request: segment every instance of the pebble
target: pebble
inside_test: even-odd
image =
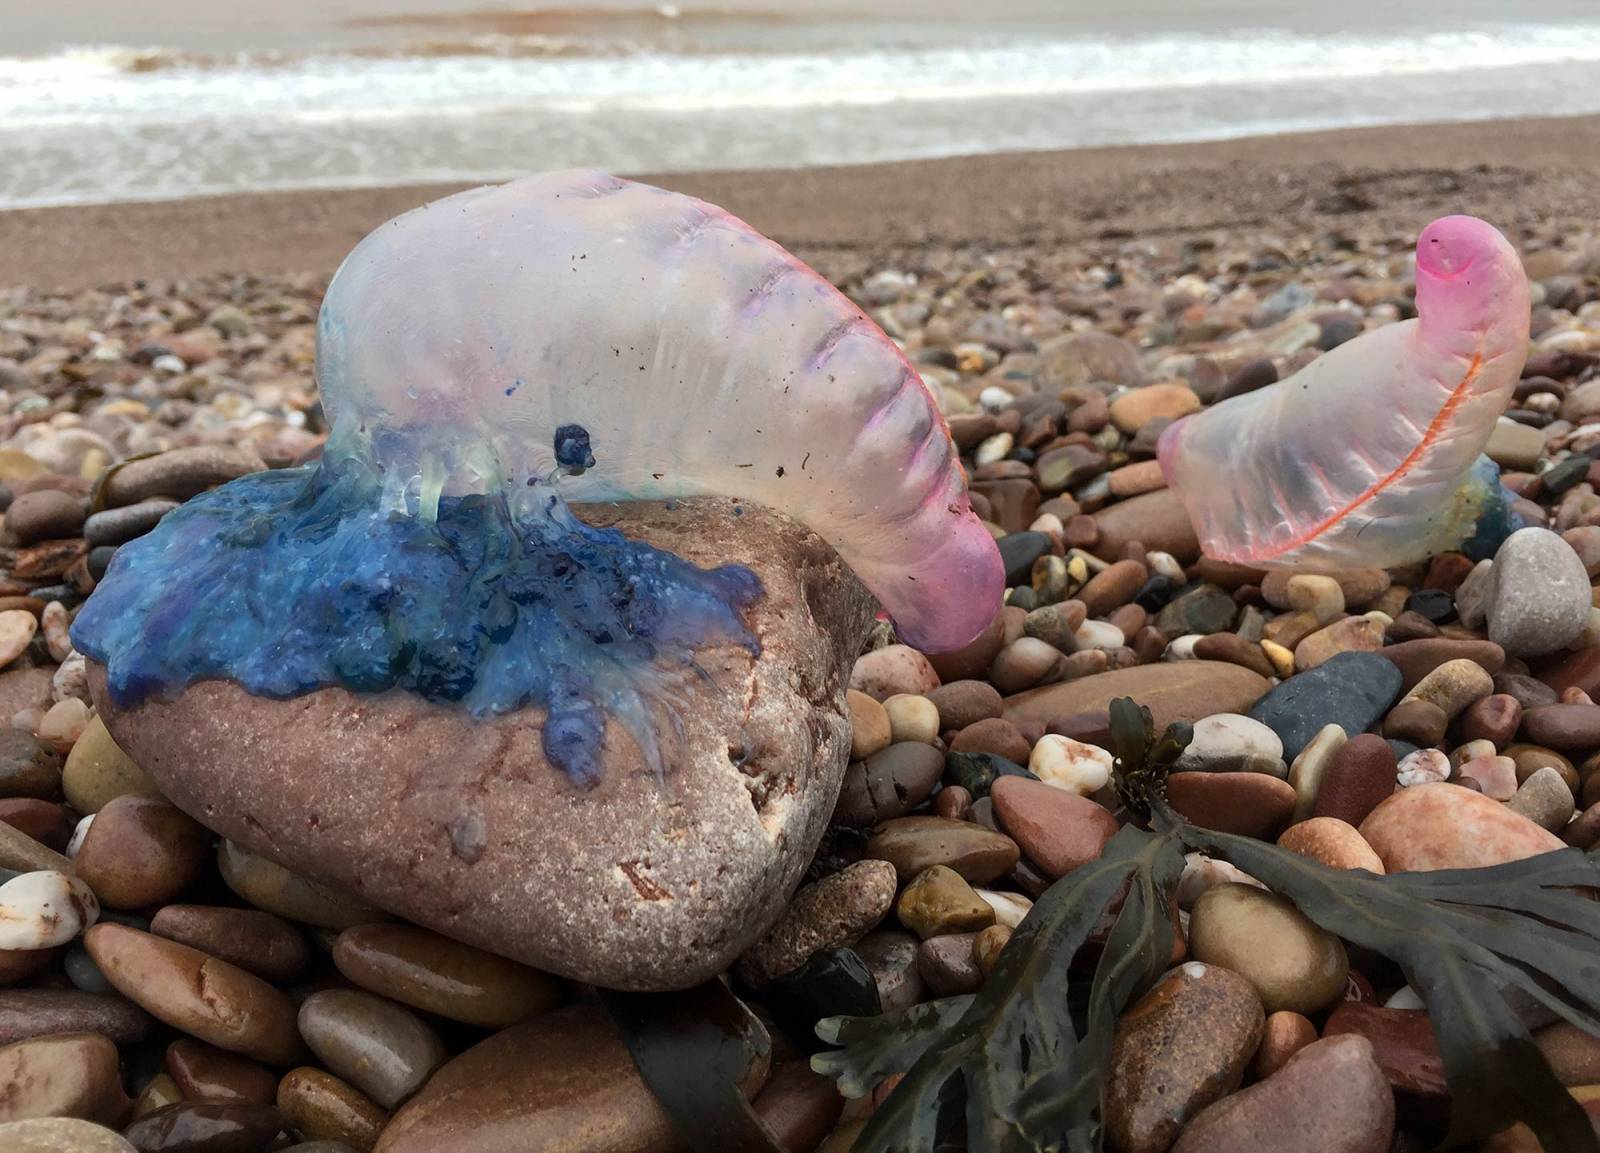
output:
[[[114,741],[102,720],[96,715],[89,722],[71,748],[63,770],[61,784],[68,802],[81,813],[95,813],[112,800],[125,794],[160,799],[160,792],[155,784]]]
[[[303,1135],[313,1140],[338,1141],[362,1153],[373,1148],[388,1118],[388,1113],[346,1082],[322,1070],[310,1067],[299,1067],[288,1072],[277,1087],[275,1105],[286,1121]]]
[[[1184,635],[1202,636],[1223,633],[1233,627],[1238,615],[1238,607],[1231,596],[1215,585],[1205,583],[1182,593],[1164,607],[1156,616],[1154,627],[1168,640]]]
[[[66,872],[55,870],[23,872],[0,884],[0,950],[32,951],[53,948],[72,940],[97,920],[101,908],[94,894],[82,881]]]
[[[934,669],[937,677],[946,685],[982,677],[1006,641],[1005,611],[998,612],[983,632],[961,649],[946,653],[928,654],[926,658]]]
[[[1503,468],[1521,471],[1531,471],[1544,453],[1546,436],[1544,430],[1501,416],[1496,423],[1483,452]]]
[[[1116,1026],[1105,1089],[1105,1126],[1111,1146],[1123,1153],[1166,1153],[1185,1124],[1208,1105],[1237,1089],[1263,1035],[1264,1015],[1261,1001],[1248,981],[1225,969],[1190,961],[1178,967],[1124,1013]]]
[[[985,884],[1005,874],[1018,862],[1018,844],[1010,838],[973,823],[928,816],[910,816],[893,819],[879,826],[865,844],[864,856],[890,862],[896,869],[900,882],[906,883],[922,871],[935,865],[946,865],[973,884]],[[1071,800],[1068,794],[1037,782],[1024,782],[1049,790],[1052,796]],[[996,782],[997,786],[1007,781],[1022,779],[1008,777]]]
[[[1000,693],[986,681],[961,680],[946,684],[929,692],[926,697],[936,708],[939,718],[939,727],[943,730],[959,730],[984,719],[1002,716],[1004,704]]]
[[[1089,617],[1102,617],[1115,608],[1129,603],[1148,578],[1148,569],[1142,561],[1122,560],[1111,564],[1088,580],[1076,597]]]
[[[883,706],[890,720],[890,743],[912,742],[931,745],[938,737],[940,730],[940,714],[936,705],[927,697],[915,694],[896,694],[883,701]]]
[[[1218,633],[1200,637],[1193,644],[1193,654],[1195,658],[1208,661],[1223,661],[1245,667],[1263,677],[1279,675],[1278,671],[1260,644],[1233,633]]]
[[[63,852],[75,827],[65,808],[58,804],[31,797],[0,798],[0,821],[53,851]]]
[[[1110,403],[1110,419],[1122,432],[1132,434],[1152,420],[1159,419],[1175,420],[1201,409],[1201,399],[1185,385],[1174,383],[1156,383],[1123,393]]]
[[[51,871],[70,873],[74,871],[71,861],[20,830],[7,823],[0,823],[0,867],[18,872]]]
[[[846,694],[849,718],[851,725],[851,748],[850,755],[853,760],[862,760],[887,747],[892,739],[892,729],[888,713],[883,704],[867,694],[851,689]]]
[[[1290,1011],[1282,1010],[1266,1016],[1261,1041],[1252,1063],[1252,1071],[1257,1080],[1264,1080],[1278,1070],[1295,1054],[1318,1039],[1317,1027],[1304,1015]]]
[[[177,904],[163,906],[151,919],[150,930],[153,934],[179,942],[244,969],[271,982],[285,983],[298,979],[310,962],[310,948],[300,930],[273,914],[254,909]]]
[[[38,627],[38,621],[31,612],[20,609],[0,610],[0,667],[10,664],[26,651]]]
[[[1221,662],[1192,660],[1139,666],[1115,670],[1030,690],[1006,700],[1004,715],[1016,724],[1029,719],[1047,724],[1058,717],[1106,710],[1113,699],[1128,696],[1150,709],[1158,732],[1174,721],[1193,722],[1218,712],[1245,712],[1270,689],[1266,679],[1240,666]]]
[[[180,1038],[167,1047],[163,1064],[185,1099],[194,1101],[229,1102],[264,1105],[274,1103],[278,1078],[263,1066],[201,1042]]]
[[[919,941],[914,935],[895,929],[878,929],[868,934],[854,946],[854,950],[872,974],[876,984],[882,1008],[885,1013],[907,1008],[923,1000],[924,992],[917,961]]]
[[[1342,820],[1331,817],[1315,817],[1290,826],[1277,838],[1279,846],[1317,861],[1333,869],[1364,869],[1375,874],[1383,874],[1385,869],[1381,858],[1361,836],[1357,828]]]
[[[1018,693],[1042,682],[1056,680],[1058,673],[1066,659],[1058,649],[1042,640],[1024,636],[1013,641],[1005,647],[997,657],[989,672],[989,679],[997,690],[1006,694]]]
[[[1453,720],[1470,706],[1494,693],[1493,677],[1473,660],[1455,659],[1443,663],[1427,674],[1407,695],[1405,699],[1424,701],[1440,708],[1447,720]]]
[[[1136,541],[1144,545],[1146,549],[1170,554],[1183,564],[1193,563],[1201,555],[1198,538],[1179,497],[1171,489],[1161,489],[1111,504],[1094,513],[1093,520],[1099,531],[1099,541],[1093,546],[1098,556],[1111,557],[1120,555],[1125,546]]]
[[[82,523],[82,534],[91,546],[110,546],[119,545],[143,535],[153,529],[167,513],[178,507],[178,502],[168,498],[153,498],[138,503],[118,508],[106,509],[92,514]]]
[[[924,655],[907,645],[895,644],[866,653],[857,659],[852,670],[849,687],[865,694],[880,702],[895,694],[927,694],[940,685],[940,678]]]
[[[1336,580],[1328,576],[1315,574],[1296,574],[1289,577],[1285,585],[1283,597],[1288,608],[1297,611],[1310,612],[1322,626],[1329,624],[1345,611],[1344,591]]]
[[[1395,792],[1398,767],[1395,753],[1384,738],[1362,732],[1336,749],[1322,775],[1312,812],[1313,816],[1338,818],[1358,828],[1368,815]]]
[[[1424,784],[1400,791],[1381,803],[1359,824],[1359,831],[1383,861],[1388,872],[1484,867],[1521,859],[1563,847],[1561,839],[1500,803],[1472,791],[1450,784]]]
[[[1260,721],[1236,714],[1217,714],[1201,718],[1193,724],[1193,738],[1173,767],[1173,771],[1236,772],[1255,772],[1283,778],[1288,772],[1283,760],[1283,743],[1275,732]]]
[[[1448,1099],[1443,1063],[1428,1014],[1421,1010],[1391,1008],[1355,1002],[1344,1002],[1331,1013],[1323,1028],[1323,1037],[1355,1035],[1366,1039],[1372,1045],[1375,1061],[1394,1090],[1410,1098]]]
[[[123,1131],[123,1135],[142,1153],[259,1153],[282,1128],[283,1118],[275,1107],[249,1104],[182,1102],[160,1108],[133,1121]]]
[[[1017,777],[1002,777],[995,782],[990,793],[996,819],[1026,857],[1051,879],[1058,878],[1098,857],[1118,830],[1117,820],[1106,809],[1088,799],[1044,783]]]
[[[1460,765],[1453,777],[1458,781],[1470,781],[1477,787],[1477,791],[1493,800],[1508,801],[1515,795],[1518,786],[1515,762],[1510,757],[1491,755],[1473,757]]]
[[[1263,575],[1258,581],[1262,595],[1269,605],[1281,609],[1295,608],[1290,599],[1290,584],[1300,578],[1310,575],[1325,577],[1338,585],[1344,605],[1354,607],[1364,606],[1375,600],[1390,587],[1391,579],[1388,573],[1381,569],[1353,569],[1344,571],[1314,574],[1284,570],[1274,570]]]
[[[402,921],[355,926],[340,933],[333,947],[333,961],[344,976],[368,991],[431,1014],[483,1028],[503,1028],[560,1005],[565,996],[565,984],[550,975]],[[834,902],[859,899],[861,886],[836,886],[832,890]],[[853,942],[831,937],[818,937],[822,947]],[[860,863],[835,874],[835,878],[861,868]],[[859,872],[852,880],[863,880]]]
[[[224,882],[241,898],[253,905],[287,919],[335,930],[388,919],[386,914],[333,887],[301,876],[263,857],[251,853],[224,839],[218,846],[217,857],[218,868]]]
[[[24,797],[42,799],[52,798],[60,793],[62,758],[53,749],[26,733],[0,726],[0,797],[15,798]]]
[[[1443,740],[1450,720],[1441,708],[1426,700],[1406,699],[1397,704],[1384,719],[1382,731],[1385,738],[1407,742],[1415,746],[1430,746]]]
[[[743,982],[759,989],[799,967],[818,950],[851,946],[878,924],[894,904],[897,878],[895,865],[883,859],[867,859],[853,863],[838,872],[802,887],[791,899],[777,923],[741,956],[734,967]],[[377,925],[348,930],[341,940],[353,934],[355,939],[404,940],[409,935],[398,926]],[[513,1007],[505,1004],[502,993],[495,993],[493,1002],[481,1002],[477,1013],[502,1013]],[[497,974],[492,968],[487,972],[502,986],[515,975],[514,970],[541,977],[538,973],[502,960],[513,970]],[[436,974],[426,979],[436,988],[455,986],[454,996],[461,998],[459,977],[446,981]],[[446,1016],[452,1015],[403,995],[397,999]],[[548,1002],[534,1012],[549,1008],[549,991],[536,1000]],[[337,946],[334,960],[344,969]],[[435,953],[446,956],[444,949],[436,946]],[[912,820],[939,820],[935,818],[908,818]]]
[[[1538,769],[1524,780],[1509,800],[1506,807],[1552,833],[1559,833],[1573,817],[1575,807],[1572,792],[1556,768],[1547,766]]]
[[[1295,806],[1291,817],[1292,821],[1302,821],[1312,816],[1327,771],[1335,755],[1348,739],[1344,730],[1337,723],[1325,726],[1301,751],[1289,768],[1288,781],[1296,796]]]
[[[1060,734],[1046,733],[1033,745],[1028,761],[1028,769],[1043,782],[1080,796],[1090,796],[1106,786],[1110,780],[1115,757],[1106,750]]]
[[[1451,659],[1471,659],[1492,674],[1498,673],[1505,664],[1505,652],[1499,645],[1489,641],[1448,637],[1438,637],[1409,641],[1385,646],[1378,654],[1401,671],[1402,691],[1408,692],[1430,672]]]
[[[933,866],[917,875],[902,891],[894,907],[900,924],[924,940],[938,936],[981,931],[996,922],[995,910],[957,873],[945,866]]]
[[[40,1036],[0,1046],[0,1085],[6,1088],[0,1095],[0,1123],[43,1117],[67,1117],[96,1122],[113,1128],[120,1126],[132,1107],[123,1090],[118,1067],[118,1050],[112,1040],[99,1034],[78,1032]]]
[[[1019,926],[1033,907],[1033,902],[1021,894],[980,888],[975,891],[980,898],[990,905],[995,914],[996,922],[1005,927],[1013,929]]]
[[[1272,728],[1283,742],[1284,756],[1292,761],[1324,726],[1337,723],[1350,735],[1362,734],[1382,716],[1400,694],[1403,679],[1400,670],[1384,655],[1360,652],[1341,653],[1314,668],[1284,681],[1248,710],[1248,715]]]
[[[927,990],[937,997],[949,997],[975,992],[982,984],[984,975],[975,957],[974,947],[979,934],[969,933],[934,937],[922,942],[917,949],[917,966],[920,977]]]
[[[1395,1130],[1395,1107],[1390,1087],[1375,1060],[1370,1042],[1356,1036],[1319,1040],[1298,1051],[1271,1076],[1208,1107],[1187,1126],[1171,1153],[1389,1153]]]
[[[1579,752],[1600,748],[1600,705],[1577,703],[1559,703],[1526,710],[1523,715],[1521,732],[1525,739],[1561,752]]]
[[[1267,1012],[1290,1010],[1312,1015],[1343,994],[1348,972],[1348,960],[1341,940],[1316,925],[1285,898],[1248,885],[1228,884],[1207,890],[1191,909],[1187,938],[1190,954],[1195,960],[1229,969],[1243,976],[1255,987]]]
[[[1486,609],[1489,638],[1511,655],[1525,657],[1538,656],[1557,651],[1574,640],[1587,624],[1591,590],[1585,566],[1569,544],[1554,532],[1537,527],[1521,529],[1507,537],[1496,553]]]
[[[106,906],[119,909],[136,909],[168,902],[184,891],[199,877],[211,854],[211,834],[186,814],[166,802],[135,795],[125,795],[111,799],[99,810],[74,857],[78,872]]]
[[[312,994],[301,1003],[298,1015],[299,1032],[321,1063],[385,1109],[393,1109],[420,1088],[430,1074],[446,1059],[446,1050],[436,1032],[409,1010],[363,991],[327,989]]]
[[[31,545],[44,540],[77,536],[85,521],[85,506],[81,498],[60,490],[44,489],[23,494],[17,497],[4,513],[4,526],[7,535],[19,545]]]
[[[25,988],[0,990],[0,1044],[9,1044],[37,1036],[61,1033],[93,1033],[105,1036],[118,1044],[131,1045],[143,1039],[149,1027],[149,1018],[135,1006],[120,997],[99,995],[72,989]]]
[[[1307,636],[1293,647],[1296,671],[1303,672],[1316,668],[1342,653],[1359,652],[1373,652],[1383,647],[1385,622],[1365,616],[1343,618]]]
[[[832,819],[833,824],[856,828],[867,828],[900,815],[927,799],[945,772],[945,756],[934,746],[917,742],[901,742],[889,746],[863,762],[852,762],[847,768]]]
[[[669,1116],[641,1079],[621,1038],[597,1002],[588,1001],[537,1017],[496,1033],[447,1062],[391,1120],[379,1147],[383,1153],[524,1153],[537,1150],[613,1149],[633,1153],[653,1153],[681,1147]],[[758,1084],[765,1076],[764,1060],[753,1077]]]
[[[1497,745],[1503,745],[1511,740],[1520,726],[1524,708],[1514,695],[1495,693],[1475,702],[1466,708],[1460,719],[1460,731],[1464,740],[1486,739]]]
[[[118,507],[134,504],[158,496],[184,500],[212,487],[265,468],[264,462],[250,449],[229,445],[204,445],[170,450],[153,457],[129,461],[108,473],[103,482],[102,498],[107,506]]]
[[[93,1122],[70,1118],[51,1117],[0,1123],[0,1147],[11,1153],[140,1153],[117,1132]]]
[[[121,924],[101,923],[85,934],[85,947],[105,977],[124,996],[174,1028],[229,1051],[275,1066],[292,1064],[302,1052],[293,1006],[284,994],[244,970],[189,947]]]
[[[1175,772],[1167,779],[1167,798],[1173,809],[1194,824],[1219,831],[1271,841],[1290,819],[1296,803],[1296,792],[1285,780],[1263,772]]]
[[[954,735],[949,746],[952,753],[985,753],[1002,758],[1014,764],[1025,764],[1030,758],[1030,744],[1013,723],[1002,718],[990,718],[971,725]]]
[[[1401,789],[1406,789],[1443,782],[1452,774],[1448,757],[1438,749],[1428,748],[1411,752],[1399,762],[1395,780]]]
[[[1561,1083],[1568,1086],[1600,1084],[1600,1045],[1593,1036],[1565,1021],[1560,1021],[1537,1030],[1534,1035],[1534,1041]]]

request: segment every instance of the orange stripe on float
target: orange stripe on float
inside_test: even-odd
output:
[[[1427,428],[1417,446],[1387,475],[1375,482],[1349,504],[1283,545],[1270,551],[1254,551],[1243,555],[1246,560],[1268,559],[1310,542],[1336,523],[1404,477],[1444,432],[1455,412],[1465,400],[1481,369],[1483,355],[1475,353],[1465,374]]]

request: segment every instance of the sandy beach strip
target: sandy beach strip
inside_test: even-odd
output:
[[[1440,213],[1470,210],[1511,233],[1553,219],[1600,220],[1600,116],[1368,128],[1174,145],[962,157],[864,166],[646,176],[648,180],[719,203],[809,259],[842,249],[881,254],[931,245],[1008,247],[1122,235],[1155,235],[1222,227],[1304,230],[1359,222],[1415,228]],[[0,211],[0,284],[56,288],[226,272],[328,274],[365,233],[391,216],[464,185],[422,186],[251,194],[178,200]]]

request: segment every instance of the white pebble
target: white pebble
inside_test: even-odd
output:
[[[59,702],[71,698],[75,698],[87,704],[92,704],[89,691],[86,661],[85,656],[70,650],[66,657],[58,667],[52,678],[52,701]]]
[[[1161,551],[1151,551],[1146,554],[1146,564],[1153,575],[1163,575],[1181,584],[1187,583],[1187,578],[1183,568],[1172,554]]]
[[[1001,461],[1010,453],[1014,445],[1014,438],[1010,432],[999,432],[983,440],[978,446],[974,454],[975,463],[980,466]]]
[[[937,738],[939,731],[939,716],[937,708],[927,697],[917,694],[893,694],[882,702],[889,718],[892,743],[909,741],[931,745]]]
[[[1385,1001],[1384,1007],[1389,1009],[1420,1010],[1427,1008],[1422,999],[1410,985],[1401,987]]]
[[[1212,888],[1231,883],[1241,883],[1264,889],[1266,885],[1226,861],[1209,858],[1198,852],[1193,852],[1185,855],[1185,867],[1176,890],[1176,896],[1181,910],[1188,911],[1202,894]]]
[[[77,878],[52,869],[23,873],[0,886],[0,949],[33,950],[52,948],[65,944],[94,923],[100,914],[98,900],[88,886]]]
[[[63,855],[75,860],[78,852],[96,815],[92,813],[81,818],[74,828]]]
[[[1397,781],[1402,789],[1420,785],[1444,782],[1449,777],[1450,765],[1447,755],[1436,749],[1428,748],[1414,751],[1402,760],[1398,766]]]
[[[72,650],[71,642],[68,633],[70,622],[70,613],[60,601],[51,601],[46,604],[41,614],[41,626],[51,658],[59,663],[65,661]]]
[[[1200,634],[1185,634],[1170,641],[1163,654],[1163,660],[1195,660],[1195,646],[1201,638]]]
[[[993,413],[997,413],[1011,407],[1015,399],[1012,393],[997,386],[990,386],[985,388],[979,393],[978,400],[979,405],[986,411]]]
[[[1121,629],[1105,621],[1097,621],[1091,620],[1084,623],[1073,636],[1079,650],[1096,649],[1111,651],[1121,648],[1125,645],[1126,639]]]
[[[1089,796],[1103,788],[1109,782],[1114,760],[1113,754],[1101,748],[1058,734],[1044,734],[1035,745],[1030,756],[1028,768],[1044,782],[1078,795]]]
[[[997,923],[1013,929],[1019,926],[1033,906],[1033,902],[1020,894],[975,888],[976,894],[994,909]]]

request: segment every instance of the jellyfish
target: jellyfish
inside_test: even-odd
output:
[[[72,628],[78,649],[106,666],[108,693],[121,706],[211,677],[231,679],[253,694],[280,699],[334,685],[365,692],[406,690],[487,716],[531,705],[547,710],[543,741],[547,756],[578,782],[596,781],[606,721],[620,720],[660,772],[652,708],[695,674],[694,651],[712,643],[758,647],[742,615],[763,593],[756,575],[740,565],[706,569],[578,518],[568,503],[725,495],[774,507],[824,537],[886,608],[906,641],[929,651],[961,647],[989,623],[1001,599],[1004,575],[993,539],[969,507],[958,456],[933,395],[893,343],[841,293],[786,251],[723,210],[689,197],[587,170],[543,175],[451,196],[382,224],[351,252],[329,285],[318,319],[317,373],[331,432],[319,463],[247,476],[191,500],[118,554]]]
[[[1315,567],[1332,570],[1402,565],[1460,546],[1484,524],[1512,528],[1494,465],[1480,455],[1519,378],[1529,346],[1529,289],[1516,251],[1494,227],[1470,216],[1437,219],[1422,231],[1416,246],[1416,319],[1384,326],[1337,347],[1286,379],[1175,422],[1160,437],[1159,458],[1164,477],[1186,507],[1206,555],[1261,568]]]

